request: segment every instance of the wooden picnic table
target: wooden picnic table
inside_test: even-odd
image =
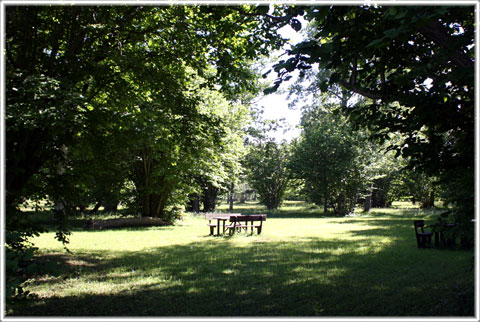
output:
[[[220,234],[220,223],[222,220],[223,224],[223,234],[225,233],[226,227],[226,221],[230,219],[231,216],[235,216],[232,214],[233,215],[227,214],[221,214],[223,215],[218,215],[212,218],[217,220],[217,236],[221,235]]]
[[[440,223],[434,223],[427,226],[432,229],[435,237],[434,239],[434,243],[436,247],[440,246],[451,246],[456,244],[456,235],[454,229],[457,226],[456,223],[447,223],[444,222]]]
[[[205,213],[205,217],[208,221],[207,225],[210,229],[210,235],[213,235],[214,233],[215,228],[217,228],[217,235],[220,235],[220,221],[223,221],[223,228],[224,226],[223,232],[225,232],[225,223],[230,217],[231,216],[242,215],[239,213],[215,213],[209,212],[211,213]],[[216,222],[212,224],[212,220]]]
[[[227,227],[229,230],[229,235],[233,234],[236,230],[240,232],[243,228],[247,232],[250,227],[252,235],[255,227],[257,230],[257,234],[260,234],[262,230],[262,222],[266,220],[267,214],[255,214],[253,215],[244,215],[230,216],[230,223]],[[225,234],[225,229],[224,232]]]
[[[241,229],[245,229],[246,231],[250,228],[253,235],[253,229],[256,228],[259,235],[262,230],[262,222],[266,220],[266,214],[252,215],[242,215],[238,213],[206,213],[206,217],[209,221],[208,225],[210,229],[210,235],[213,235],[216,227],[217,231],[217,236],[220,236],[220,227],[224,228],[223,229],[223,234],[225,234],[227,228],[229,231],[229,236],[236,231],[240,231]],[[212,220],[216,221],[216,223],[211,223]],[[225,222],[230,221],[228,224]]]

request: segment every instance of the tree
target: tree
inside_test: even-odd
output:
[[[400,133],[405,140],[392,148],[409,160],[409,167],[421,170],[431,176],[438,176],[441,182],[449,182],[449,199],[456,206],[457,220],[471,226],[470,220],[473,216],[474,168],[474,30],[474,6],[431,6],[427,7],[409,6],[366,6],[322,6],[301,8],[289,17],[303,12],[305,20],[311,22],[316,31],[312,38],[296,45],[289,51],[290,58],[280,61],[274,68],[279,77],[276,82],[275,88],[295,69],[303,72],[318,62],[320,69],[328,69],[332,73],[321,82],[321,90],[326,91],[331,86],[339,86],[370,99],[369,103],[348,108],[349,120],[360,127],[367,127],[377,139],[383,140],[391,133]]]
[[[420,203],[420,208],[430,208],[434,207],[434,202],[437,197],[441,196],[442,187],[438,182],[437,178],[428,176],[424,173],[419,173],[407,168],[404,168],[397,172],[396,178],[391,183],[391,194],[398,200],[407,199],[414,204]]]
[[[179,99],[182,92],[182,83],[189,74],[184,71],[187,65],[207,80],[206,86],[220,85],[222,90],[231,97],[245,90],[255,91],[254,75],[249,68],[249,61],[281,45],[283,40],[275,35],[274,27],[266,14],[268,7],[239,6],[235,7],[181,6],[160,7],[110,6],[88,7],[76,6],[72,7],[62,6],[47,7],[9,6],[6,13],[7,105],[6,115],[7,135],[7,203],[13,205],[22,195],[22,190],[28,180],[49,160],[60,154],[58,147],[64,144],[70,147],[82,131],[84,122],[90,115],[89,111],[101,109],[117,116],[134,111],[138,100],[147,97],[152,100],[168,96]],[[215,73],[208,73],[212,65],[216,66]]]
[[[331,206],[335,214],[345,215],[353,210],[358,192],[363,182],[360,143],[358,133],[354,133],[349,125],[341,115],[331,113],[318,107],[314,107],[310,111],[305,111],[302,120],[303,131],[298,142],[294,143],[290,167],[293,174],[296,178],[304,180],[305,184],[305,192],[309,200],[319,205],[323,205],[325,214]]]
[[[200,211],[200,201],[203,205],[203,211],[210,212],[215,210],[217,196],[222,191],[227,191],[232,183],[237,180],[242,170],[240,162],[245,152],[243,144],[244,128],[250,121],[249,113],[248,109],[245,105],[228,101],[221,93],[213,90],[203,89],[198,92],[201,98],[201,103],[198,108],[206,116],[210,116],[216,122],[202,125],[202,136],[209,132],[210,138],[208,145],[203,148],[201,156],[192,167],[195,171],[192,183],[196,188],[196,192],[190,198],[191,211]]]
[[[288,172],[287,165],[289,154],[289,146],[285,143],[278,144],[273,141],[269,141],[251,146],[249,153],[246,157],[245,164],[248,181],[258,194],[260,201],[270,209],[277,209],[283,201],[290,177]]]
[[[16,250],[35,234],[35,228],[21,220],[18,205],[28,198],[47,197],[59,205],[56,214],[61,224],[75,203],[101,197],[101,190],[107,191],[125,183],[122,176],[135,165],[129,175],[137,185],[136,198],[142,205],[144,215],[157,215],[188,192],[185,176],[191,176],[190,166],[210,145],[209,140],[218,140],[221,118],[198,110],[199,96],[195,94],[199,88],[190,87],[192,72],[205,80],[199,86],[221,91],[228,100],[235,100],[239,93],[257,91],[256,73],[249,67],[253,59],[279,47],[285,41],[275,33],[281,25],[270,16],[266,6],[93,6],[8,6],[5,17],[6,31],[5,45],[6,71],[6,184],[7,244],[10,250]],[[78,174],[85,168],[81,161],[82,144],[95,133],[114,145],[111,149],[125,149],[109,161],[118,164],[127,153],[125,168],[110,179],[110,187],[95,189],[95,178],[102,179],[116,173],[114,168],[100,176],[103,166],[99,162],[85,175]],[[98,146],[90,145],[85,151],[96,151],[86,159],[96,162],[95,157],[103,152]],[[62,227],[58,237],[67,243],[67,231]],[[173,185],[178,181],[182,186]]]
[[[153,102],[158,108],[164,101],[177,106],[180,114],[186,115],[191,105],[185,92],[185,82],[190,75],[186,70],[190,68],[207,81],[201,86],[210,87],[217,85],[232,100],[239,93],[256,90],[256,80],[249,66],[251,60],[273,48],[278,48],[285,41],[275,35],[276,24],[267,13],[269,7],[238,6],[234,7],[182,6],[141,7],[129,6],[70,7],[64,6],[47,7],[9,6],[6,13],[7,105],[6,115],[7,135],[6,155],[7,159],[6,202],[13,207],[27,197],[25,187],[34,175],[40,176],[42,167],[64,163],[64,157],[60,147],[65,146],[70,150],[89,129],[84,127],[85,123],[94,124],[99,110],[109,118],[108,124],[95,124],[105,132],[114,131],[116,126],[121,126],[119,119],[133,113],[141,113],[139,106]]]
[[[393,201],[398,197],[393,191],[393,182],[398,181],[407,164],[406,160],[395,154],[395,151],[389,150],[389,146],[396,140],[402,140],[397,136],[393,134],[382,145],[368,140],[369,134],[362,131],[366,140],[362,143],[361,154],[364,159],[362,173],[365,181],[359,196],[363,204],[363,209],[366,213],[372,208],[381,208],[390,207]]]

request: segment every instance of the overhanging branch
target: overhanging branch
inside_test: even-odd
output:
[[[341,81],[340,80],[339,85],[350,91],[354,92],[360,95],[375,100],[384,98],[382,94],[378,92],[371,91],[354,84],[350,84],[349,82]]]
[[[425,37],[430,40],[434,42],[441,47],[448,50],[448,52],[451,52],[450,57],[458,66],[465,68],[474,68],[474,63],[465,53],[460,50],[451,50],[451,36],[447,32],[444,27],[439,21],[434,21],[429,24],[420,28],[420,33]]]

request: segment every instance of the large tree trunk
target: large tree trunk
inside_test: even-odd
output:
[[[45,162],[53,157],[53,153],[45,149],[45,142],[48,138],[48,134],[44,131],[40,129],[34,129],[30,130],[22,128],[17,130],[15,126],[11,126],[7,120],[6,128],[5,157],[6,161],[5,178],[5,186],[6,196],[5,201],[8,206],[15,207],[19,200],[21,200],[24,188],[32,176],[38,172]]]
[[[104,210],[107,212],[116,212],[118,208],[119,203],[118,196],[117,194],[111,191],[111,187],[107,187],[109,188],[106,188],[103,196],[103,200]]]
[[[387,177],[383,177],[385,178],[376,179],[374,182],[374,188],[372,191],[372,196],[371,207],[374,208],[385,208],[390,206],[391,202],[388,198],[387,194],[389,190],[390,186],[390,183],[391,179]]]
[[[141,208],[142,217],[163,217],[165,214],[165,209],[172,190],[173,185],[162,176],[154,176],[152,173],[154,167],[158,162],[152,159],[152,154],[151,149],[147,148],[139,150],[140,159],[136,164],[135,171],[135,184],[137,192],[138,192],[137,199]],[[151,192],[151,186],[155,186],[155,192]]]
[[[328,192],[327,179],[325,175],[323,179],[324,185],[324,214],[327,214],[328,210],[329,190]]]
[[[430,198],[429,202],[430,208],[433,208],[434,206],[435,196],[435,192],[433,188],[432,191],[430,193]]]
[[[372,182],[368,190],[368,194],[365,199],[364,204],[364,212],[369,212],[371,208],[372,204],[373,185],[373,183]]]
[[[56,172],[57,177],[60,178],[64,177],[65,171],[65,166],[67,159],[67,154],[68,150],[66,146],[63,144],[60,146],[60,150],[62,155],[62,160],[57,163]],[[58,197],[58,195],[54,206],[55,211],[62,213],[64,217],[65,215],[67,210],[66,209],[67,205],[66,202],[62,196]],[[59,190],[60,194],[65,189],[62,178],[59,182]]]
[[[186,207],[186,211],[193,212],[197,213],[200,212],[200,202],[198,194],[192,194]]]
[[[427,208],[427,209],[435,207],[434,206],[434,190],[432,189],[429,194],[427,198],[421,202],[421,208]]]
[[[102,200],[99,200],[94,207],[89,213],[92,214],[96,214],[98,210],[101,206],[102,204]]]
[[[206,212],[214,212],[216,207],[216,200],[218,193],[218,188],[214,186],[211,183],[207,182],[206,185],[203,190],[202,203],[203,201],[203,211]]]
[[[166,205],[166,199],[164,194],[158,194],[153,193],[145,195],[144,194],[143,201],[143,211],[142,216],[145,217],[161,217],[163,216]]]

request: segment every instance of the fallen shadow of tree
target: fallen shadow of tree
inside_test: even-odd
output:
[[[248,239],[245,245],[237,246],[228,238],[209,239],[191,244],[155,248],[139,252],[125,252],[106,260],[103,253],[61,254],[50,254],[37,259],[57,263],[56,279],[43,279],[49,272],[41,272],[32,283],[61,289],[63,280],[76,279],[90,283],[112,283],[132,286],[114,293],[100,294],[83,293],[73,296],[62,294],[10,304],[8,316],[146,316],[176,317],[189,316],[276,316],[349,316],[353,317],[370,316],[398,317],[431,316],[474,316],[474,272],[467,272],[469,251],[443,252],[436,250],[417,249],[414,238],[410,234],[410,221],[369,219],[364,230],[357,230],[350,232],[355,238],[351,240],[327,240],[319,238],[306,238],[293,242],[265,242],[254,235],[235,236]],[[381,242],[387,237],[390,242]],[[116,274],[122,270],[126,274]]]

